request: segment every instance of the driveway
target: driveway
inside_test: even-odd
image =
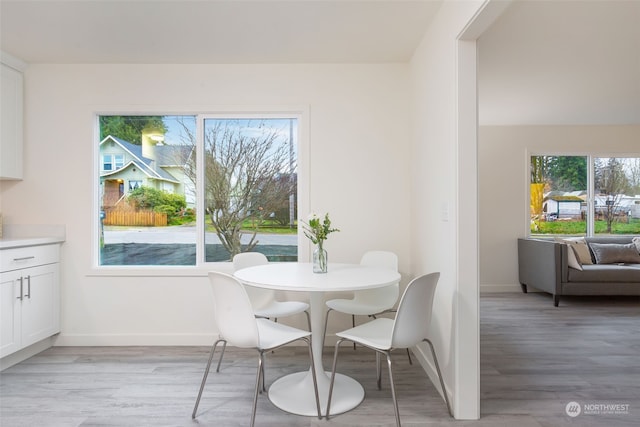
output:
[[[195,244],[197,235],[195,226],[144,227],[124,227],[104,226],[104,243],[107,245],[111,244],[134,243],[150,243]],[[261,245],[287,245],[285,246],[297,245],[297,235],[293,234],[282,235],[278,234],[266,234],[258,233],[257,238]],[[220,240],[215,233],[206,233],[205,240],[205,244],[220,244]],[[241,241],[245,244],[250,241],[250,235],[244,234]]]

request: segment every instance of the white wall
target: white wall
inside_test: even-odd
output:
[[[623,125],[640,123],[640,85],[637,80],[640,75],[640,1],[531,1],[513,1],[496,23],[479,38],[480,123],[484,125]]]
[[[517,249],[516,239],[527,235],[529,224],[528,178],[527,173],[530,154],[601,154],[605,156],[618,154],[640,156],[640,126],[623,126],[481,126],[479,133],[479,198],[480,220],[480,282],[482,291],[519,291]]]
[[[477,238],[477,225],[475,221],[475,199],[470,200],[472,213],[470,224],[463,224],[465,213],[460,211],[460,196],[467,191],[475,197],[475,188],[460,188],[463,182],[476,183],[475,170],[460,168],[459,163],[463,158],[475,160],[476,141],[473,128],[469,138],[460,138],[458,117],[459,109],[458,37],[482,6],[483,2],[445,2],[432,22],[411,62],[411,72],[413,100],[412,193],[413,206],[412,211],[411,273],[416,275],[434,271],[442,272],[435,298],[432,332],[447,387],[453,400],[454,413],[457,419],[475,419],[479,417],[478,320],[478,283],[476,269],[477,248],[473,244]],[[465,102],[476,105],[475,90]],[[468,226],[471,235],[461,235],[459,230]],[[430,360],[426,347],[420,347],[422,356]],[[465,253],[471,253],[471,259],[459,259]],[[473,44],[470,51],[473,59],[476,55]],[[475,84],[475,73],[471,78],[471,85]],[[465,333],[470,330],[471,334],[467,341]],[[471,242],[471,247],[464,247],[466,241]],[[461,340],[467,348],[460,347]]]
[[[311,210],[330,213],[335,225],[343,231],[331,235],[326,244],[331,261],[357,262],[364,251],[375,248],[395,251],[399,256],[401,273],[409,273],[410,185],[408,168],[410,135],[408,65],[377,65],[29,65],[25,75],[25,180],[0,183],[4,221],[9,224],[65,224],[67,240],[62,247],[62,330],[57,345],[197,344],[210,346],[214,330],[210,293],[204,271],[185,273],[158,268],[150,275],[102,275],[91,270],[94,185],[94,146],[98,143],[94,127],[94,111],[175,113],[217,110],[221,108],[301,106],[309,110],[310,190],[309,201]]]

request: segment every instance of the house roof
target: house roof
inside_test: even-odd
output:
[[[583,202],[584,200],[577,196],[569,195],[552,195],[544,198],[545,202],[547,200],[553,200],[557,202]]]
[[[181,167],[187,163],[195,148],[194,146],[186,145],[161,145],[156,147],[156,156],[158,164],[162,167],[176,166]]]
[[[163,180],[177,183],[181,182],[172,175],[162,168],[170,166],[184,166],[174,163],[179,160],[186,162],[189,154],[193,148],[189,146],[161,146],[157,147],[157,167],[153,168],[153,160],[142,155],[142,147],[119,138],[109,135],[100,142],[100,146],[108,140],[111,140],[129,153],[134,158],[124,167],[117,170],[104,173],[100,176],[108,176],[113,175],[122,171],[131,165],[135,165],[145,174],[151,178]],[[162,162],[170,159],[172,163],[168,164]],[[164,150],[165,154],[161,154]]]

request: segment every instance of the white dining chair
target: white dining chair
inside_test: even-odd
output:
[[[192,418],[195,419],[216,347],[220,342],[241,348],[254,348],[259,354],[250,426],[254,426],[256,413],[258,393],[262,383],[264,389],[264,353],[299,340],[305,341],[308,347],[313,381],[318,418],[322,418],[310,336],[310,332],[284,325],[262,318],[256,318],[245,288],[238,280],[228,274],[217,272],[208,273],[213,294],[215,319],[219,330],[219,337],[213,344],[192,414]]]
[[[451,416],[451,408],[434,347],[429,338],[429,328],[431,320],[434,296],[440,273],[437,272],[420,276],[412,280],[408,285],[400,301],[395,319],[383,318],[378,318],[354,328],[337,333],[339,339],[335,346],[326,415],[327,420],[330,415],[330,409],[340,344],[345,341],[350,341],[376,351],[377,385],[381,389],[381,378],[380,355],[384,355],[387,361],[390,385],[397,427],[401,426],[392,371],[391,352],[397,349],[405,349],[416,345],[424,341],[429,344],[447,408]]]
[[[380,288],[358,291],[354,292],[352,299],[333,299],[326,302],[328,308],[325,319],[325,332],[323,336],[327,336],[326,335],[330,311],[335,311],[347,314],[351,314],[352,320],[352,326],[355,327],[355,315],[364,315],[373,317],[386,312],[392,311],[399,297],[399,282],[391,285]],[[362,265],[392,269],[398,271],[398,259],[395,253],[388,251],[368,251],[362,257],[360,263]],[[412,363],[409,351],[407,349],[407,354],[409,358],[409,362]]]
[[[307,323],[310,331],[309,304],[299,301],[280,301],[276,299],[276,294],[274,290],[261,288],[250,286],[245,286],[248,295],[252,305],[255,316],[261,318],[274,319],[276,322],[278,318],[291,316],[296,314],[305,313],[307,318]],[[264,254],[257,252],[243,252],[245,253],[236,254],[233,258],[234,271],[249,267],[268,264],[269,262],[267,258]]]

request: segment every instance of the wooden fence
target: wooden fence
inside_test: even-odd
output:
[[[167,214],[150,211],[137,211],[115,210],[105,212],[105,217],[103,221],[103,225],[126,226],[167,226]]]

